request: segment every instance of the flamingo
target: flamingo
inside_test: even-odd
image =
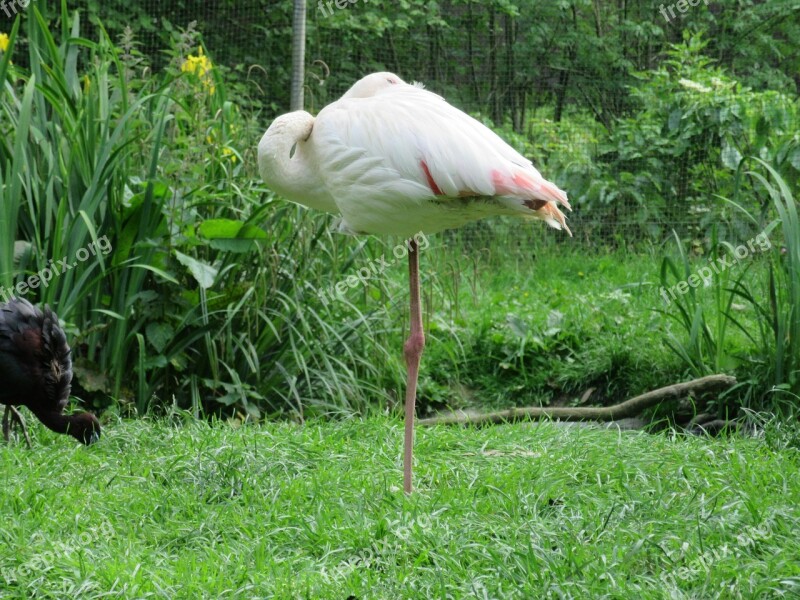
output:
[[[55,432],[70,435],[87,446],[99,440],[101,429],[98,419],[91,413],[63,414],[70,394],[72,375],[72,363],[65,333],[59,324],[57,316],[46,305],[43,312],[22,298],[15,298],[5,304],[0,304],[0,379],[4,382],[0,392],[0,404],[5,405],[2,427],[5,440],[9,440],[10,417],[20,425],[29,448],[31,444],[24,421],[16,406],[25,406],[32,411],[43,424]]]
[[[532,164],[487,127],[417,83],[408,84],[393,73],[378,72],[360,79],[338,100],[323,108],[315,118],[306,111],[295,111],[276,118],[264,134],[258,146],[259,174],[272,190],[294,203],[339,215],[338,232],[350,234],[397,235],[407,239],[410,301],[410,334],[403,347],[407,369],[405,408],[403,470],[404,491],[411,494],[415,409],[418,372],[425,343],[420,303],[418,234],[432,234],[495,215],[509,215],[540,220],[571,235],[558,205],[571,209],[565,192],[544,178]]]

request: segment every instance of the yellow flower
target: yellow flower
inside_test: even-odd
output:
[[[0,51],[4,51],[3,52],[7,51],[10,41],[9,37],[8,35],[4,33],[0,33]]]
[[[213,78],[211,72],[213,66],[209,58],[204,55],[203,48],[199,47],[197,56],[193,55],[189,55],[181,67],[182,72],[192,74],[196,76],[208,90],[209,94],[213,95],[215,91],[215,86],[213,82]]]
[[[222,155],[224,159],[225,158],[230,157],[231,161],[235,164],[238,160],[234,150],[227,146],[225,146],[222,151]]]

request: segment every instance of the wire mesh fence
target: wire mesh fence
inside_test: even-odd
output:
[[[681,125],[687,122],[684,98],[662,107],[664,135],[652,130],[654,123],[637,123],[630,115],[648,111],[647,98],[637,98],[635,69],[651,70],[663,63],[666,43],[680,41],[685,26],[707,27],[713,36],[722,10],[736,9],[729,1],[699,8],[682,21],[665,17],[663,3],[648,1],[616,3],[519,3],[445,1],[436,4],[410,0],[394,3],[360,0],[308,2],[305,88],[306,108],[313,113],[340,96],[353,82],[368,72],[390,69],[408,80],[419,80],[454,104],[490,125],[568,193],[576,209],[568,218],[579,244],[618,246],[665,240],[674,229],[682,239],[708,239],[711,226],[722,223],[722,237],[748,235],[751,228],[717,197],[731,191],[736,159],[746,152],[759,123],[746,119],[732,135],[710,127],[694,133],[684,149]],[[169,56],[165,52],[185,31],[196,31],[216,66],[225,68],[227,76],[240,81],[251,96],[247,107],[258,112],[264,129],[273,117],[289,109],[293,2],[289,0],[252,0],[166,3],[149,0],[134,2],[82,0],[71,3],[95,23],[98,18],[114,37],[128,28],[153,69],[163,68]],[[500,220],[489,227],[500,236],[528,241],[531,237],[558,244],[551,232],[532,236],[528,224]],[[709,51],[720,64],[733,65],[742,58],[737,49],[720,44]],[[708,95],[711,85],[677,76],[677,96],[685,91]],[[798,129],[796,107],[781,117],[780,133]],[[728,98],[695,119],[713,122]],[[467,228],[465,235],[478,236],[484,227]],[[622,142],[631,142],[636,151],[622,148]],[[257,143],[257,132],[250,132],[252,146]],[[721,86],[719,93],[736,93]]]

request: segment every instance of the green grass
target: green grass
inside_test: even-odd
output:
[[[445,236],[431,236],[431,247],[421,256],[427,344],[422,362],[420,404],[423,411],[446,407],[483,409],[525,405],[574,404],[592,387],[591,403],[610,404],[691,377],[688,367],[665,342],[670,331],[681,340],[686,334],[666,313],[675,311],[675,304],[668,305],[659,292],[662,251],[642,252],[598,251],[591,255],[585,248],[544,248],[532,241],[530,251],[511,251],[515,241],[523,242],[525,233],[546,236],[551,232],[522,223],[486,239],[474,239],[472,249],[469,243],[473,231],[466,231],[467,241],[452,242]],[[352,289],[344,297],[363,312],[383,316],[389,330],[382,342],[395,353],[394,370],[403,371],[400,350],[407,331],[401,319],[407,311],[407,277],[402,262],[371,282],[368,290]],[[725,339],[725,350],[730,357],[744,356],[756,350],[741,330],[732,329]],[[764,275],[765,263],[759,256],[746,265],[734,267],[734,273],[748,281]],[[744,327],[757,331],[755,309],[740,302],[733,310]],[[696,290],[697,302],[713,314],[715,297],[711,289]],[[718,371],[735,374],[742,363],[733,358]],[[702,256],[689,260],[702,266]],[[345,319],[349,308],[344,308],[339,318]]]
[[[221,424],[120,421],[109,425],[101,443],[86,450],[37,426],[33,451],[20,444],[0,447],[0,512],[5,515],[0,537],[0,598],[351,598],[794,598],[800,591],[800,480],[796,476],[800,461],[796,448],[772,448],[762,439],[712,439],[519,424],[481,429],[436,428],[418,431],[416,493],[406,498],[400,489],[401,423],[396,419],[379,418],[299,425],[282,423],[234,428]]]

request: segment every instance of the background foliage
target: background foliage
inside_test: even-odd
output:
[[[730,413],[743,406],[791,409],[800,391],[800,252],[795,200],[800,166],[798,119],[800,8],[798,0],[727,0],[700,5],[667,22],[658,2],[577,0],[547,3],[402,0],[398,2],[358,2],[331,13],[309,5],[307,104],[316,111],[367,71],[388,69],[421,81],[493,127],[570,193],[576,210],[570,217],[575,240],[499,219],[437,237],[425,257],[429,346],[421,392],[423,407],[549,403],[610,402],[684,377],[719,371],[737,373],[743,385],[708,410]],[[331,303],[319,295],[367,261],[390,252],[395,241],[356,240],[330,235],[327,219],[284,203],[257,181],[254,146],[269,121],[288,107],[292,2],[62,2],[59,7],[41,0],[0,30],[11,38],[0,58],[0,285],[11,286],[106,235],[114,250],[84,263],[34,292],[35,300],[53,304],[68,325],[77,360],[76,396],[90,403],[141,412],[172,405],[252,419],[271,414],[330,414],[393,407],[402,382],[401,346],[405,295],[404,270],[396,267]],[[772,248],[725,276],[665,306],[657,288],[674,286],[698,266],[767,230]]]

